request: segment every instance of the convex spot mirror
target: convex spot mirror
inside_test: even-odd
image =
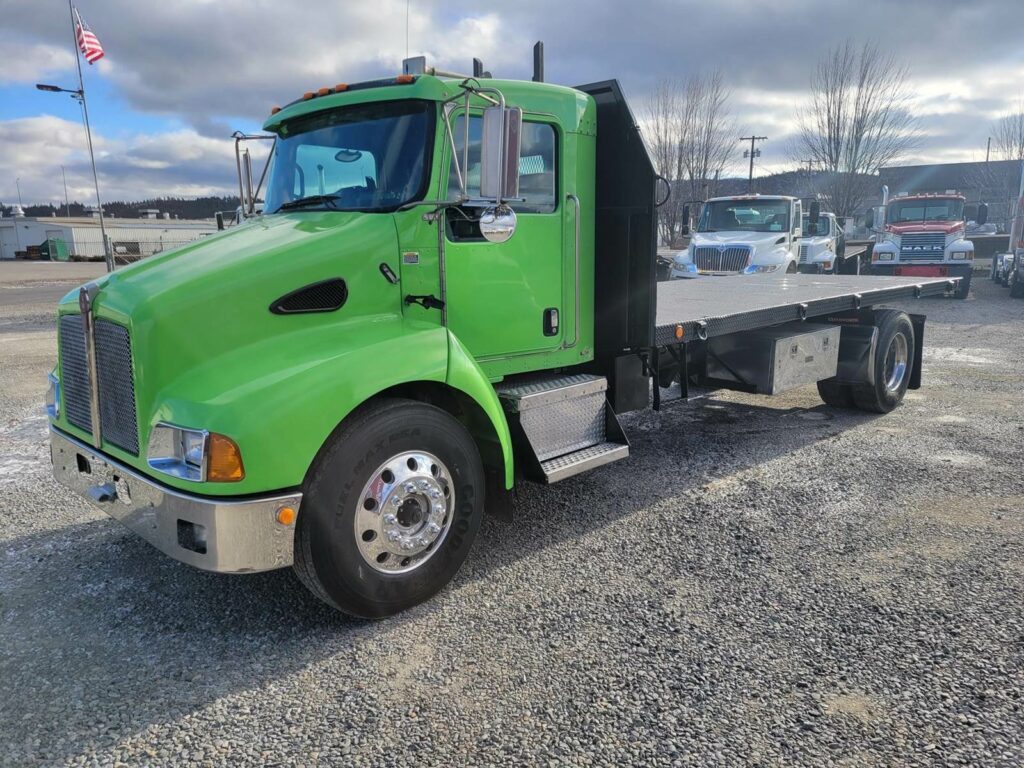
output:
[[[503,243],[510,239],[516,230],[517,220],[515,212],[508,205],[501,205],[486,208],[482,213],[479,222],[480,231],[485,240],[492,243]]]
[[[482,130],[480,184],[480,192],[482,199],[495,201],[498,206],[506,200],[519,198],[519,171],[521,147],[522,110],[517,107],[503,108],[496,106],[484,109]]]

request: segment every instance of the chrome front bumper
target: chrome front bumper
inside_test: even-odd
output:
[[[51,453],[54,475],[59,482],[76,492],[170,557],[205,570],[228,573],[256,572],[289,566],[293,561],[294,524],[285,526],[277,522],[276,513],[282,507],[287,506],[299,511],[301,493],[238,499],[223,499],[195,496],[165,487],[102,454],[51,426]]]

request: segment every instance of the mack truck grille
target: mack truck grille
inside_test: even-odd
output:
[[[900,260],[908,260],[943,261],[946,235],[938,231],[937,233],[914,233],[903,235],[900,242]]]
[[[805,244],[801,244],[799,248],[799,261],[802,263],[806,263],[808,260],[809,250],[809,246]]]
[[[694,262],[699,270],[705,271],[738,273],[748,266],[750,251],[749,247],[728,247],[723,249],[713,246],[702,246],[695,248]]]
[[[99,397],[100,425],[103,440],[137,456],[139,452],[138,434],[130,336],[126,327],[98,318],[95,322],[95,343]],[[81,315],[63,315],[60,321],[60,357],[63,403],[68,421],[84,431],[92,432],[92,425],[90,403],[91,397],[85,341]]]

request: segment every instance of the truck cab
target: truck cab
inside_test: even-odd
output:
[[[803,221],[803,236],[799,246],[799,272],[818,274],[826,273],[837,274],[841,273],[841,264],[845,250],[845,236],[834,213],[821,212],[816,224],[811,222],[811,214],[805,214]]]
[[[708,199],[703,205],[698,222],[687,249],[675,256],[671,275],[674,279],[746,274],[792,273],[797,271],[803,224],[802,202],[793,196],[749,195]]]
[[[871,259],[871,274],[938,277],[955,276],[961,278],[956,292],[957,298],[965,299],[969,293],[974,257],[974,244],[966,238],[965,199],[963,195],[953,193],[900,195],[883,202],[883,206],[869,213],[869,227],[875,230],[876,236]],[[976,220],[982,225],[987,219],[987,206],[980,204]]]

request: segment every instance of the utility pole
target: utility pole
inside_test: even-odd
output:
[[[19,202],[19,207],[21,207],[24,216],[24,207],[20,190],[20,177],[16,177],[16,184],[17,194]]]
[[[66,217],[70,217],[70,210],[66,177],[65,166],[61,165],[65,197],[66,209],[65,208]]]
[[[741,137],[739,141],[743,142],[750,141],[750,150],[744,152],[744,157],[749,157],[748,193],[752,193],[753,189],[753,180],[754,158],[760,156],[760,150],[756,150],[756,142],[767,140],[766,136],[757,136],[753,135],[749,137]]]
[[[808,173],[813,172],[813,167],[814,159],[806,159],[800,162],[801,166],[805,164],[807,165],[807,169]]]
[[[987,167],[989,162],[991,145],[991,137],[988,137],[987,144],[986,154],[986,158],[985,162]]]

